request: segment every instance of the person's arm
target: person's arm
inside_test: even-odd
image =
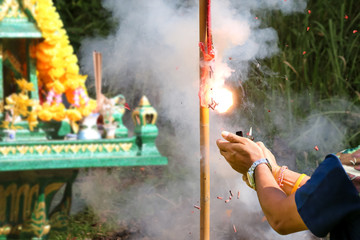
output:
[[[298,180],[301,176],[302,174],[296,172],[289,169],[285,169],[283,173],[284,177],[282,183],[281,189],[288,195],[290,195],[294,188]],[[298,188],[299,188],[307,182],[310,178],[309,176],[304,176],[300,181],[298,184]],[[280,173],[280,169],[274,176],[275,179],[278,179]]]
[[[261,206],[267,219],[274,230],[281,234],[287,234],[307,229],[297,210],[294,194],[287,196],[285,192],[279,187],[268,166],[264,164],[259,164],[255,170],[255,177],[256,189]],[[248,139],[237,136],[231,133],[223,132],[222,135],[226,141],[217,140],[217,144],[220,150],[220,152],[225,158],[232,168],[240,173],[245,174],[252,164],[253,163],[258,160],[265,157],[273,158],[273,155],[263,151],[261,144],[257,144]],[[276,159],[268,160],[272,163]]]
[[[255,170],[255,176],[256,190],[260,204],[265,215],[269,223],[274,230],[280,234],[287,234],[299,231],[306,230],[307,228],[300,216],[297,210],[297,207],[295,201],[295,194],[288,196],[286,194],[278,185],[268,167],[264,164],[259,164]]]
[[[281,189],[288,195],[290,195],[293,190],[295,186],[296,183],[298,188],[305,184],[310,178],[309,176],[301,176],[303,174],[301,174],[286,168],[282,167],[278,165],[274,156],[266,147],[262,142],[257,142],[256,144],[260,147],[263,152],[265,156],[269,161],[272,167],[272,174],[276,182],[279,184],[279,178],[282,178],[280,185]],[[300,177],[302,177],[302,178],[299,183],[297,183]]]

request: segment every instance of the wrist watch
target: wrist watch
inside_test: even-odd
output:
[[[247,176],[249,184],[254,190],[255,188],[255,180],[254,175],[256,167],[261,164],[266,164],[269,168],[272,173],[272,168],[269,161],[265,158],[262,158],[262,159],[255,161],[249,169],[247,173]]]

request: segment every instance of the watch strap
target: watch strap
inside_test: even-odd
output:
[[[258,165],[262,164],[266,164],[269,168],[272,173],[272,168],[270,162],[265,157],[254,162],[249,169],[247,175],[250,186],[254,189],[255,189],[255,170]]]

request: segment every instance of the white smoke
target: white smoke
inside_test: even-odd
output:
[[[89,87],[93,79],[92,51],[96,50],[103,54],[103,75],[105,94],[123,94],[133,109],[142,95],[146,95],[159,114],[158,126],[160,134],[157,140],[157,145],[162,154],[169,158],[169,165],[158,180],[144,181],[121,189],[123,179],[118,171],[92,170],[82,176],[77,183],[81,196],[100,216],[111,217],[119,221],[136,219],[142,222],[141,232],[152,239],[199,239],[199,211],[192,206],[198,204],[200,191],[199,182],[199,109],[198,88],[199,84],[198,7],[195,1],[147,0],[104,0],[103,5],[113,13],[114,18],[120,21],[115,33],[105,38],[91,38],[83,41],[81,49],[81,68],[84,73],[89,75]],[[222,117],[212,111],[210,124],[211,144],[211,235],[213,239],[311,239],[307,232],[283,236],[276,234],[262,218],[263,216],[255,192],[246,187],[241,180],[241,176],[232,170],[218,152],[215,142],[222,130],[234,131],[247,128],[249,123],[239,117],[240,111],[234,111],[234,121],[230,125],[225,123]],[[248,72],[249,62],[269,57],[278,52],[276,30],[269,28],[260,28],[260,20],[253,14],[254,10],[280,9],[287,13],[302,11],[306,8],[306,1],[262,1],[243,1],[213,0],[212,16],[214,44],[216,51],[216,71],[221,73],[223,80],[231,75],[240,76],[236,81],[245,81]],[[216,196],[228,197],[230,189],[234,192],[235,198],[228,203],[217,199]],[[230,57],[237,63],[243,63],[235,68],[228,65],[226,60]],[[124,168],[119,172],[130,174],[138,169]],[[167,179],[167,184],[163,186],[161,177]],[[240,199],[236,199],[237,191],[240,191]],[[125,121],[131,131],[131,122]],[[233,230],[233,224],[237,229],[237,234]],[[153,171],[151,167],[145,171]]]

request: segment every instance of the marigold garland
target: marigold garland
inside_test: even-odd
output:
[[[66,118],[77,121],[91,113],[96,107],[96,101],[89,98],[86,90],[85,83],[87,76],[79,74],[78,59],[74,53],[65,30],[63,28],[63,24],[57,11],[51,0],[38,0],[35,11],[35,18],[45,40],[38,44],[32,50],[31,55],[36,58],[37,62],[38,78],[38,87],[47,93],[46,102],[42,104],[42,108],[38,112],[38,116],[41,120],[46,121],[55,120],[60,121]],[[62,96],[64,93],[68,101],[72,105],[71,109],[66,109],[62,103]]]

